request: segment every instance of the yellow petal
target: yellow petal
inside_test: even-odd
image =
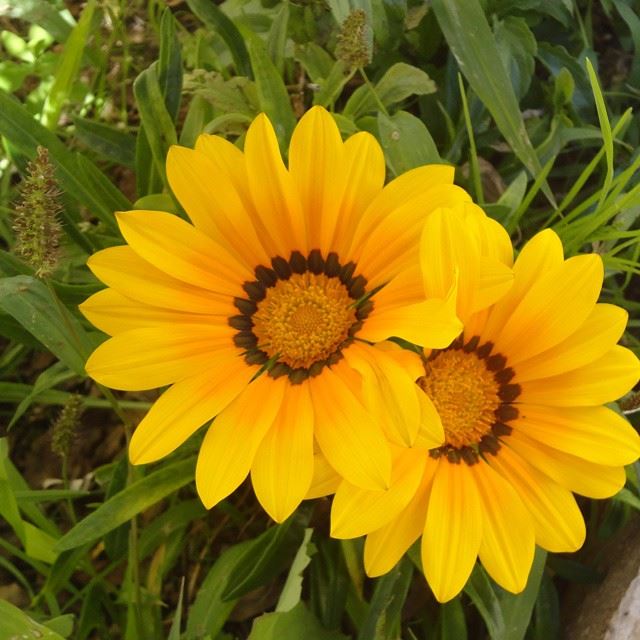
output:
[[[238,261],[219,244],[177,216],[165,212],[143,211],[133,211],[116,214],[121,232],[133,250],[144,259],[157,268],[184,282],[230,296],[243,295],[242,283],[255,278],[252,270]]]
[[[596,360],[612,349],[624,332],[628,316],[627,312],[622,308],[608,304],[597,304],[585,322],[573,334],[554,347],[518,364],[516,372],[517,376],[517,382],[549,377],[584,366]]]
[[[180,324],[195,324],[210,325],[221,324],[220,316],[189,313],[182,313],[169,309],[162,309],[137,302],[119,293],[113,289],[107,288],[94,294],[79,306],[80,312],[95,326],[109,335],[113,335],[134,329],[156,326],[174,326]],[[232,315],[232,311],[222,314],[225,317]],[[226,319],[221,322],[226,324]]]
[[[535,440],[555,449],[602,465],[611,466],[631,464],[640,457],[640,438],[634,428],[621,416],[607,407],[556,407],[522,404],[518,406],[521,416],[510,424]]]
[[[515,429],[504,441],[521,456],[538,469],[564,487],[579,494],[594,498],[607,498],[618,492],[624,485],[626,479],[624,467],[620,466],[607,466],[594,463],[573,455],[554,449],[527,437],[520,429]]]
[[[356,396],[359,392],[360,379],[358,374],[348,368],[345,363],[340,363],[332,368],[325,368],[319,376],[310,379],[311,394],[314,406],[316,430],[316,438],[322,452],[338,473],[354,485],[370,489],[386,489],[389,485],[391,473],[391,458],[390,451],[377,417],[370,414]]]
[[[102,282],[128,298],[157,307],[214,315],[234,315],[233,307],[229,298],[205,289],[187,284],[164,273],[141,258],[128,246],[116,246],[97,252],[88,259],[87,264],[91,270]]]
[[[591,254],[570,258],[559,267],[551,270],[538,278],[506,321],[500,333],[495,339],[496,351],[509,355],[509,363],[513,365],[557,345],[577,330],[592,313],[601,289],[603,277],[602,259],[597,255]]]
[[[489,464],[501,474],[514,488],[533,520],[537,544],[551,552],[573,552],[580,548],[584,542],[586,533],[585,523],[581,513],[571,492],[562,487],[531,465],[508,447],[502,447],[497,455],[488,457]]]
[[[436,461],[431,458],[426,458],[425,471],[420,485],[411,502],[390,522],[366,537],[364,552],[364,562],[366,573],[371,577],[376,577],[384,574],[391,570],[415,541],[419,538],[423,531],[425,522],[431,484],[436,467]]]
[[[478,243],[479,250],[481,255],[496,259],[505,265],[511,267],[513,264],[513,247],[509,235],[502,225],[487,216],[479,206],[473,203],[467,203],[463,205],[465,226],[473,235]]]
[[[457,595],[465,584],[473,568],[480,547],[483,525],[482,508],[474,478],[467,464],[451,464],[445,459],[440,459],[433,481],[422,542],[422,561],[423,571],[438,602],[447,602]]]
[[[209,428],[200,449],[195,475],[197,491],[206,508],[211,508],[230,494],[243,482],[249,472],[257,450],[271,426],[280,408],[287,385],[284,379],[275,380],[266,375],[262,375],[244,389],[217,417]]]
[[[424,223],[435,210],[442,207],[454,207],[469,201],[470,197],[465,191],[453,185],[444,184],[426,190],[419,197],[396,209],[376,227],[372,228],[364,241],[358,262],[369,281],[369,286],[373,288],[387,282],[414,261]]]
[[[268,229],[276,245],[277,255],[288,258],[292,250],[298,250],[305,254],[313,247],[308,246],[305,221],[299,196],[290,174],[284,166],[273,127],[265,114],[261,114],[253,120],[246,135],[244,151],[249,186],[256,213],[262,226]]]
[[[143,464],[152,462],[169,454],[205,423],[217,415],[242,391],[256,372],[256,367],[249,367],[238,354],[237,349],[228,352],[224,358],[218,357],[208,370],[176,383],[163,393],[137,427],[130,442],[129,456],[133,464]]]
[[[172,190],[186,211],[196,228],[228,248],[250,268],[260,264],[268,264],[269,256],[266,252],[253,225],[251,218],[227,168],[229,164],[234,165],[239,161],[243,163],[242,153],[229,142],[215,136],[201,136],[195,151],[184,147],[174,146],[170,148],[167,158],[167,176]],[[234,155],[227,161],[228,147],[233,148],[240,158]],[[207,154],[201,152],[203,148],[207,150]]]
[[[376,139],[367,132],[359,132],[346,140],[343,147],[344,159],[345,190],[343,195],[334,236],[334,249],[347,263],[351,258],[349,251],[356,229],[367,207],[382,190],[385,177],[385,162],[382,150]]]
[[[433,164],[418,167],[402,174],[393,180],[378,194],[365,211],[355,233],[353,247],[359,246],[366,241],[372,230],[378,227],[382,221],[397,209],[422,196],[424,192],[440,185],[452,185],[455,171],[454,166]]]
[[[372,415],[379,416],[387,437],[398,445],[412,446],[417,436],[421,423],[421,407],[416,388],[415,377],[396,360],[384,351],[367,345],[355,343],[343,352],[347,362],[363,376],[363,397],[365,405]],[[413,356],[420,367],[420,357],[414,352]]]
[[[513,487],[495,471],[481,460],[471,467],[483,505],[484,520],[479,555],[481,562],[490,575],[500,586],[513,593],[520,593],[526,585],[532,562],[535,548],[535,537],[532,519]]]
[[[392,337],[399,337],[418,345],[431,348],[446,348],[462,331],[463,326],[455,314],[455,297],[453,296],[446,300],[432,299],[401,307],[388,308],[377,306],[377,301],[374,295],[374,308],[361,329],[358,333],[358,338],[374,342],[380,342]]]
[[[414,447],[424,449],[430,449],[441,446],[444,442],[444,430],[441,419],[435,406],[431,399],[416,385],[416,391],[421,408],[421,420],[420,427]]]
[[[559,406],[593,406],[616,400],[632,388],[640,376],[640,361],[629,349],[616,345],[600,358],[581,368],[551,377],[521,383],[522,392],[519,400],[526,403]]]
[[[514,282],[506,295],[492,308],[483,331],[483,341],[494,341],[515,309],[529,290],[542,275],[553,269],[561,266],[563,262],[563,248],[560,240],[556,233],[548,229],[535,235],[523,248],[514,264]]]
[[[331,515],[331,536],[339,539],[359,537],[378,529],[396,517],[407,505],[415,495],[423,476],[427,456],[425,452],[408,449],[399,449],[394,456],[394,460],[390,487],[385,491],[373,491],[358,488],[345,481],[340,484],[333,500]]]
[[[220,322],[216,325],[182,325],[149,327],[131,330],[113,337],[101,344],[90,356],[85,367],[88,374],[99,383],[112,388],[126,390],[141,390],[164,386],[211,368],[220,354],[224,355],[232,344],[232,328]]]
[[[296,509],[307,493],[312,482],[314,461],[313,444],[314,422],[313,412],[308,383],[296,385],[289,384],[279,411],[272,426],[260,444],[251,468],[251,479],[257,498],[267,513],[277,522],[282,522]]]
[[[300,120],[292,135],[289,151],[289,172],[299,194],[306,221],[310,246],[317,248],[325,255],[333,249],[333,240],[340,213],[340,206],[346,184],[345,164],[343,146],[340,133],[334,119],[324,108],[316,106],[307,111]]]
[[[313,471],[313,476],[311,485],[304,499],[311,499],[318,498],[330,495],[334,493],[343,480],[329,464],[324,456],[320,453],[314,454]]]

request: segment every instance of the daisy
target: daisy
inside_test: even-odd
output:
[[[339,484],[332,508],[332,536],[347,538],[366,534],[364,565],[370,577],[387,573],[420,535],[423,571],[438,601],[447,602],[462,590],[478,557],[493,579],[508,591],[519,593],[526,585],[536,545],[553,552],[577,551],[585,539],[585,524],[572,492],[601,499],[615,494],[625,483],[624,465],[634,462],[640,454],[640,437],[620,415],[603,404],[619,399],[640,377],[640,365],[633,352],[616,344],[626,327],[627,313],[615,305],[597,303],[603,281],[603,266],[599,255],[582,255],[564,260],[561,242],[555,233],[546,229],[526,244],[515,263],[513,287],[484,311],[471,308],[462,272],[458,314],[465,325],[462,335],[446,349],[428,349],[412,368],[418,386],[433,403],[445,427],[445,445],[427,450],[418,443],[411,448],[393,445],[392,485],[386,492],[356,488],[346,479]],[[422,253],[433,251],[433,227],[440,225],[456,232],[450,217],[435,212],[426,222]],[[330,472],[318,465],[318,494],[337,488]],[[427,290],[431,295],[447,284],[447,277],[427,279]]]
[[[196,472],[197,492],[209,508],[236,489],[249,473],[259,501],[275,520],[283,521],[306,495],[312,479],[314,446],[318,446],[334,470],[357,486],[382,489],[389,485],[392,458],[385,434],[389,429],[385,415],[374,415],[364,406],[360,391],[362,376],[373,375],[394,406],[393,390],[420,396],[405,370],[385,371],[386,355],[370,346],[393,336],[437,348],[447,347],[462,328],[455,314],[455,286],[438,296],[427,296],[421,278],[418,247],[423,222],[436,207],[467,202],[470,196],[452,184],[453,168],[437,165],[418,168],[384,186],[385,168],[381,149],[371,134],[359,133],[343,142],[331,114],[315,107],[301,119],[292,137],[287,168],[281,157],[273,127],[265,115],[257,116],[247,132],[243,152],[221,137],[202,135],[193,150],[174,145],[167,158],[167,176],[173,192],[191,221],[157,211],[133,211],[116,214],[126,244],[98,252],[87,262],[92,271],[107,287],[80,306],[87,319],[112,337],[96,349],[86,364],[87,373],[101,384],[126,391],[169,386],[136,428],[128,451],[133,464],[149,463],[166,456],[215,416],[200,449]],[[424,426],[417,410],[405,441],[408,445]],[[443,431],[436,420],[429,433],[432,445],[443,443]],[[358,344],[358,367],[344,357]]]

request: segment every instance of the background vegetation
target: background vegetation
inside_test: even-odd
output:
[[[169,144],[192,145],[201,131],[227,136],[241,146],[248,123],[263,110],[274,120],[283,152],[297,117],[313,103],[333,109],[344,136],[360,130],[372,131],[385,149],[389,178],[419,164],[442,161],[457,165],[457,180],[510,232],[517,247],[542,228],[553,227],[562,237],[568,256],[583,250],[600,252],[607,268],[603,299],[628,308],[631,318],[624,344],[640,352],[639,119],[632,111],[640,96],[640,19],[636,0],[430,0],[224,0],[88,0],[2,0],[0,8],[0,390],[0,637],[168,639],[436,639],[551,640],[558,637],[585,584],[599,582],[625,523],[640,506],[639,466],[629,467],[627,487],[611,501],[580,501],[589,526],[585,549],[572,556],[538,554],[527,590],[518,598],[505,593],[477,567],[462,597],[438,607],[419,570],[419,554],[411,553],[389,574],[374,581],[364,577],[360,542],[328,539],[328,499],[304,504],[285,524],[273,526],[246,486],[210,513],[201,506],[192,483],[197,435],[166,460],[143,469],[128,466],[125,440],[156,395],[111,393],[85,378],[83,363],[91,348],[105,338],[81,319],[76,305],[101,287],[84,265],[89,253],[121,242],[112,212],[136,207],[181,212],[165,182],[164,159]],[[632,393],[621,405],[632,420],[640,402]],[[27,167],[38,154],[47,178]]]

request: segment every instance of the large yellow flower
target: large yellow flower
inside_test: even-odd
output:
[[[585,522],[571,492],[597,498],[612,496],[625,484],[624,466],[640,456],[640,437],[618,413],[602,405],[625,394],[640,377],[640,364],[632,352],[616,344],[626,325],[627,313],[617,306],[597,303],[603,279],[602,260],[595,254],[564,259],[560,240],[550,229],[535,236],[523,249],[514,266],[514,285],[494,304],[480,312],[471,308],[464,281],[470,274],[460,273],[461,291],[457,310],[465,326],[463,334],[447,349],[426,350],[416,375],[418,387],[432,400],[443,422],[446,443],[428,452],[418,444],[412,448],[395,446],[391,489],[384,491],[359,490],[344,479],[337,489],[332,508],[332,534],[338,538],[368,534],[365,545],[365,567],[371,577],[386,573],[421,535],[423,571],[438,601],[448,601],[463,588],[478,556],[490,575],[505,589],[517,593],[525,587],[536,544],[555,553],[578,550],[585,538]],[[435,212],[427,221],[423,251],[434,251],[435,226],[456,245],[453,216]],[[427,289],[432,295],[445,285],[448,275],[438,281],[427,274]],[[326,474],[318,493],[331,490],[330,472]]]
[[[394,389],[408,389],[418,406],[420,394],[405,370],[384,371],[385,355],[370,345],[394,336],[439,349],[448,346],[462,328],[455,314],[455,286],[436,296],[426,295],[419,268],[419,240],[424,220],[437,206],[468,202],[468,194],[452,184],[453,168],[436,165],[414,169],[383,187],[385,172],[382,150],[371,135],[361,132],[343,142],[331,115],[316,107],[303,116],[292,137],[287,168],[282,161],[273,127],[265,115],[258,116],[248,130],[243,152],[221,137],[201,135],[194,150],[174,146],[167,157],[167,174],[171,189],[193,223],[164,212],[134,211],[116,214],[126,245],[99,251],[87,263],[96,276],[109,287],[88,299],[80,308],[89,320],[112,337],[95,351],[86,364],[87,373],[104,385],[123,390],[139,390],[170,385],[135,430],[129,449],[133,463],[149,463],[170,453],[202,425],[216,416],[199,453],[195,482],[202,500],[209,508],[232,492],[250,472],[258,499],[275,520],[284,520],[305,496],[312,479],[314,446],[318,446],[334,469],[355,485],[371,488],[388,487],[391,469],[387,416],[369,412],[361,399],[362,377],[370,374],[392,404]],[[443,433],[437,420],[431,423],[431,445],[442,443]],[[421,416],[416,410],[407,445],[417,433]],[[356,366],[343,356],[357,348]],[[497,280],[508,277],[498,269]]]

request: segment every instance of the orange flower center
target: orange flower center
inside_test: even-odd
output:
[[[515,374],[512,368],[508,367],[506,358],[500,354],[492,354],[493,344],[489,342],[480,345],[480,340],[476,335],[466,343],[460,338],[448,349],[434,351],[424,362],[425,375],[418,379],[417,383],[433,402],[441,418],[445,433],[445,445],[430,451],[431,457],[445,456],[452,463],[463,461],[470,465],[475,464],[481,454],[496,454],[501,445],[501,438],[510,434],[513,429],[508,423],[516,418],[519,412],[515,402],[521,391],[520,386],[511,382]]]
[[[268,288],[264,299],[258,303],[253,319],[253,331],[258,340],[258,346],[271,358],[275,358],[293,368],[308,368],[317,361],[328,359],[348,337],[349,330],[356,321],[356,309],[346,287],[338,278],[307,272],[293,275],[287,280],[280,280],[272,287]]]
[[[468,353],[458,350],[448,350],[440,353],[433,359],[425,363],[425,376],[419,379],[419,385],[430,398],[438,411],[444,427],[446,443],[454,447],[460,447],[476,444],[490,431],[495,419],[494,413],[500,402],[498,395],[499,387],[492,372],[487,369],[483,361],[474,353]]]

